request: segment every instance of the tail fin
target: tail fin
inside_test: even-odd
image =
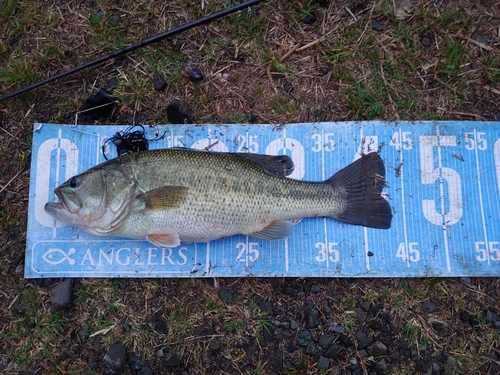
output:
[[[329,179],[326,182],[345,192],[347,196],[347,205],[345,211],[339,216],[335,216],[336,219],[347,223],[382,229],[387,229],[391,227],[392,213],[389,203],[383,198],[381,194],[385,181],[385,169],[384,164],[380,156],[376,153],[370,153],[363,156],[356,161],[339,171]]]

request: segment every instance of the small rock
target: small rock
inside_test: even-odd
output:
[[[332,344],[334,340],[334,336],[328,335],[321,335],[319,338],[318,343],[322,348],[327,349]]]
[[[117,14],[113,14],[109,19],[110,24],[114,25],[118,25],[120,22],[120,16]]]
[[[487,374],[500,374],[500,365],[494,362],[485,362],[480,366],[478,370],[482,373]]]
[[[322,304],[324,312],[327,314],[329,314],[331,311],[331,309],[329,305],[327,300],[323,300]]]
[[[24,51],[22,52],[29,53],[31,52],[31,47],[27,45],[23,45],[22,50]]]
[[[319,311],[316,309],[311,309],[306,312],[306,329],[309,329],[316,328],[321,324],[319,318]]]
[[[460,277],[459,280],[460,283],[464,285],[470,285],[471,283],[471,278],[469,277]]]
[[[318,369],[325,369],[329,368],[330,364],[330,359],[323,356],[320,356],[317,363]]]
[[[331,331],[337,333],[341,334],[345,334],[347,333],[347,329],[342,325],[338,324],[330,328]]]
[[[201,71],[197,68],[196,68],[188,71],[187,73],[189,80],[190,80],[195,83],[199,83],[203,81],[204,77]]]
[[[129,332],[130,330],[130,325],[126,322],[122,324],[122,328],[124,332]]]
[[[366,348],[369,354],[375,357],[384,356],[387,352],[387,346],[383,343],[379,341],[376,341]]]
[[[460,313],[460,320],[463,322],[468,322],[469,320],[470,315],[467,311],[463,310]]]
[[[431,300],[427,300],[422,303],[422,307],[425,312],[430,313],[435,312],[439,305],[437,302],[438,301]]]
[[[220,342],[216,340],[210,342],[209,347],[210,350],[215,351],[222,349],[220,348],[222,347]]]
[[[483,36],[476,31],[471,35],[471,39],[472,39],[480,43],[485,44],[489,44],[489,41]]]
[[[445,374],[447,375],[456,374],[458,370],[458,361],[454,359],[455,358],[448,357],[443,367],[444,373]]]
[[[314,13],[310,13],[302,19],[302,23],[307,24],[311,24],[315,22],[316,22],[317,18]]]
[[[313,356],[315,356],[319,354],[320,352],[317,346],[314,342],[311,342],[307,345],[306,350],[306,354]]]
[[[106,88],[110,90],[111,90],[117,87],[119,83],[119,82],[118,78],[114,77],[110,79],[109,79],[106,84]]]
[[[297,297],[298,294],[300,290],[299,287],[295,286],[285,286],[283,289],[283,293],[292,297]]]
[[[152,370],[149,367],[145,367],[141,369],[137,374],[138,375],[153,375],[153,374]]]
[[[156,73],[153,77],[152,82],[155,91],[162,91],[166,89],[168,85],[167,81],[161,76],[157,74]]]
[[[71,290],[73,283],[73,279],[66,279],[51,290],[50,300],[55,306],[59,308],[63,308],[69,306],[71,299]]]
[[[470,66],[472,70],[475,70],[479,68],[479,66],[476,62],[472,62]],[[466,278],[464,279],[469,279],[469,284],[465,284],[465,285],[469,285],[470,283],[470,278]]]
[[[15,198],[17,195],[16,193],[8,191],[5,196],[7,200],[11,200]]]
[[[179,368],[180,363],[178,358],[177,355],[173,355],[168,358],[162,363],[164,371],[165,370],[170,370]]]
[[[177,99],[173,99],[167,106],[166,111],[168,121],[172,124],[189,124],[193,123],[193,118],[192,111],[188,103]]]
[[[126,350],[125,346],[119,342],[108,347],[107,351],[103,359],[104,369],[105,373],[114,375],[121,374],[123,371],[125,366]]]
[[[287,82],[283,85],[283,87],[284,91],[288,93],[290,93],[293,89],[293,88],[292,84],[291,84]]]
[[[429,37],[425,36],[426,37],[422,37],[421,40],[422,45],[426,46],[430,46],[431,44],[431,39]]]
[[[367,256],[371,257],[375,255],[374,254],[372,251],[368,251],[367,254]]]
[[[434,322],[433,321],[432,326],[436,331],[436,332],[441,333],[444,329],[443,324],[442,324],[438,322]]]
[[[478,326],[479,326],[479,321],[475,318],[472,316],[470,316],[469,319],[469,324],[472,325],[470,326],[474,328]]]
[[[497,323],[500,323],[500,315],[493,313],[488,308],[485,312],[485,316],[487,321],[496,325],[494,326],[498,326]]]
[[[385,373],[387,370],[387,365],[385,361],[385,359],[383,359],[377,363],[375,367],[375,371],[379,374]]]
[[[377,21],[372,21],[372,22],[371,26],[374,31],[381,31],[382,27],[381,23]]]
[[[430,366],[429,367],[429,362],[425,359],[421,359],[416,362],[416,369],[422,373],[426,373],[428,370]]]
[[[328,358],[331,359],[337,359],[341,357],[341,353],[343,348],[341,345],[333,344],[324,352],[324,354],[323,355]]]
[[[274,339],[274,335],[273,331],[270,327],[266,326],[263,329],[263,337],[265,342],[272,342]]]
[[[90,337],[90,333],[86,331],[80,331],[78,334],[79,337],[82,343],[85,343],[88,339]]]
[[[361,332],[357,332],[356,335],[355,335],[358,342],[358,349],[364,349],[371,345],[373,341],[374,340],[365,334],[366,333]]]
[[[308,330],[304,330],[299,333],[297,339],[297,344],[301,346],[307,346],[312,340],[310,332]]]
[[[364,323],[366,321],[367,317],[366,313],[360,308],[355,308],[354,311],[357,318],[360,323]]]
[[[279,329],[276,334],[275,336],[276,340],[286,342],[290,342],[288,341],[292,340],[292,334],[286,329]]]
[[[251,123],[256,123],[257,121],[258,120],[256,115],[251,111],[248,114],[248,121]]]
[[[295,320],[291,320],[290,323],[290,329],[295,330],[299,328],[300,326]]]
[[[321,290],[320,286],[316,284],[313,284],[311,287],[310,292],[313,293],[319,293]]]

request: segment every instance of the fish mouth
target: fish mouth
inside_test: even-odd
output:
[[[55,188],[54,192],[59,199],[61,201],[58,203],[54,202],[53,205],[60,209],[64,209],[69,212],[70,212],[68,205],[64,196],[61,192],[59,188]]]

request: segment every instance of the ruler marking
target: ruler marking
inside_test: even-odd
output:
[[[488,266],[490,266],[490,259],[488,239],[486,225],[482,193],[482,188],[480,170],[479,161],[479,157],[477,141],[477,130],[475,127],[473,132],[475,149],[476,163],[477,181],[478,189],[478,193],[482,223],[482,227],[484,236],[486,253],[486,258]]]
[[[438,157],[438,166],[440,173],[440,179],[439,183],[440,193],[440,203],[442,219],[443,240],[444,244],[445,252],[446,263],[448,272],[451,272],[451,266],[450,261],[448,241],[447,234],[447,228],[445,220],[445,210],[444,189],[444,185],[442,171],[443,166],[442,162],[441,143],[441,138],[439,126],[436,126],[437,141]]]
[[[400,171],[401,183],[402,205],[402,209],[403,215],[402,214],[403,226],[404,241],[405,247],[405,252],[407,267],[410,268],[409,249],[408,245],[407,228],[406,217],[405,194],[404,177],[403,173],[404,167],[403,163],[404,161],[403,153],[402,136],[402,131],[403,130],[399,129],[400,154],[400,161],[401,167]]]

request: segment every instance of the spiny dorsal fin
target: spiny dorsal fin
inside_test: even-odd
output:
[[[187,196],[188,192],[187,188],[183,186],[166,186],[154,189],[137,196],[136,199],[143,201],[145,204],[145,210],[153,211],[158,210],[166,210],[179,208],[185,200]]]
[[[284,177],[289,175],[293,172],[294,168],[294,164],[291,158],[286,155],[276,155],[278,156],[269,155],[246,153],[234,153],[234,155],[243,158],[260,165],[264,171],[272,175],[280,177]]]

